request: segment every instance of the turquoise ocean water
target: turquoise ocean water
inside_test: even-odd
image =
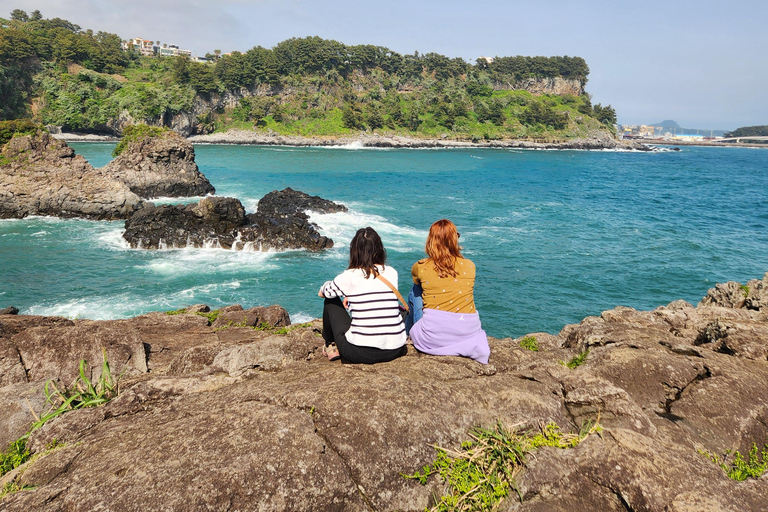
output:
[[[237,196],[250,212],[265,193],[289,187],[346,204],[350,213],[311,216],[336,243],[336,248],[321,254],[296,251],[277,253],[236,252],[217,249],[130,250],[120,237],[123,223],[45,218],[0,221],[0,307],[15,305],[24,313],[99,319],[123,318],[151,311],[175,309],[197,303],[219,306],[238,303],[246,307],[279,303],[287,309],[295,323],[319,316],[321,304],[316,295],[319,286],[345,268],[349,241],[357,228],[372,225],[382,236],[392,265],[400,272],[399,289],[407,293],[411,263],[420,258],[430,223],[446,216],[458,225],[465,255],[477,263],[476,304],[486,331],[495,337],[516,336],[535,331],[558,332],[563,326],[620,304],[646,310],[681,298],[695,304],[716,282],[761,277],[768,269],[768,150],[733,148],[687,148],[659,153],[495,150],[382,150],[347,148],[303,148],[196,145],[197,163],[222,196]],[[74,149],[98,167],[108,163],[113,144],[73,143]]]

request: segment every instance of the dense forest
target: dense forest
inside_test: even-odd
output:
[[[760,126],[741,127],[737,129],[732,132],[726,132],[724,136],[727,137],[735,137],[758,136],[768,136],[768,125],[758,125]]]
[[[218,51],[210,63],[201,63],[182,57],[145,57],[123,49],[120,36],[84,29],[62,18],[44,19],[41,13],[14,10],[8,20],[0,18],[0,119],[28,118],[71,131],[118,133],[128,124],[143,122],[177,128],[179,116],[186,116],[188,133],[204,133],[232,128],[270,130],[278,133],[329,136],[343,135],[364,130],[424,137],[447,136],[466,139],[487,138],[565,138],[579,136],[597,128],[612,130],[617,118],[612,107],[592,104],[584,89],[590,69],[581,57],[500,57],[477,60],[474,64],[435,53],[403,55],[381,46],[345,44],[316,37],[292,38],[269,48],[258,47],[221,56]],[[530,84],[550,84],[567,81],[568,92],[528,91]],[[235,101],[220,100],[226,94]]]

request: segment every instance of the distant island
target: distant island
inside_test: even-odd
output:
[[[610,105],[593,104],[585,89],[590,71],[581,57],[480,57],[474,64],[435,53],[402,55],[383,46],[346,44],[317,37],[291,38],[268,49],[259,46],[244,52],[210,53],[211,60],[203,63],[184,55],[165,57],[138,49],[114,34],[89,31],[61,18],[45,19],[38,10],[30,14],[18,9],[0,23],[0,120],[30,118],[56,131],[121,136],[124,127],[141,123],[168,127],[184,136],[222,133],[234,128],[262,135],[339,138],[368,135],[476,142],[519,140],[552,143],[615,134],[616,113]]]

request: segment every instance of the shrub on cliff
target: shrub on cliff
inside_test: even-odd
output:
[[[156,137],[171,131],[167,128],[151,126],[144,124],[139,124],[137,125],[130,125],[123,130],[123,137],[112,152],[112,156],[116,157],[120,155],[130,143],[147,137]]]
[[[0,121],[0,147],[4,145],[12,138],[16,135],[32,135],[44,128],[29,119],[15,119],[17,120],[4,121]]]

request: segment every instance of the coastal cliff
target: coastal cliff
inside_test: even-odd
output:
[[[216,190],[196,166],[193,145],[170,130],[158,130],[153,136],[140,136],[126,142],[125,148],[117,158],[101,169],[95,168],[63,141],[42,130],[35,134],[12,137],[3,147],[0,156],[0,218],[22,218],[32,215],[44,215],[60,217],[79,217],[97,220],[126,219],[147,205],[142,199],[161,196],[182,197],[211,194]]]
[[[192,144],[171,130],[152,132],[145,126],[145,133],[132,137],[127,132],[124,147],[118,156],[103,168],[104,173],[125,184],[136,194],[143,198],[166,197],[179,197],[202,196],[215,193],[215,189],[208,180],[199,170],[195,160],[195,153]]]
[[[125,219],[143,206],[143,201],[124,184],[111,178],[108,174],[94,168],[63,141],[56,140],[49,133],[40,132],[35,135],[16,136],[3,146],[0,161],[0,218],[22,218],[32,215],[48,215],[62,217],[81,217],[98,220]]]
[[[768,425],[768,273],[760,280],[718,285],[695,307],[681,300],[648,312],[619,307],[563,328],[558,335],[535,333],[519,339],[489,339],[492,352],[488,366],[464,358],[426,356],[410,348],[405,358],[374,366],[333,364],[321,355],[320,322],[286,327],[287,316],[280,306],[247,309],[235,305],[212,313],[203,305],[167,314],[153,313],[125,320],[95,321],[12,315],[0,315],[0,441],[7,443],[21,436],[44,409],[43,383],[50,378],[66,386],[76,374],[79,359],[87,360],[95,378],[100,372],[103,348],[115,375],[122,373],[119,395],[105,406],[65,413],[33,432],[27,444],[39,456],[0,479],[28,489],[8,495],[0,502],[5,510],[144,510],[148,502],[166,510],[423,510],[448,490],[437,476],[425,483],[404,478],[435,460],[434,445],[457,450],[474,426],[490,427],[498,422],[533,430],[552,421],[564,431],[577,431],[587,422],[599,421],[603,430],[569,449],[542,447],[515,478],[519,495],[512,491],[497,509],[508,511],[764,511],[768,487],[766,477],[734,481],[708,455],[734,450],[746,455],[754,445],[764,446]]]

